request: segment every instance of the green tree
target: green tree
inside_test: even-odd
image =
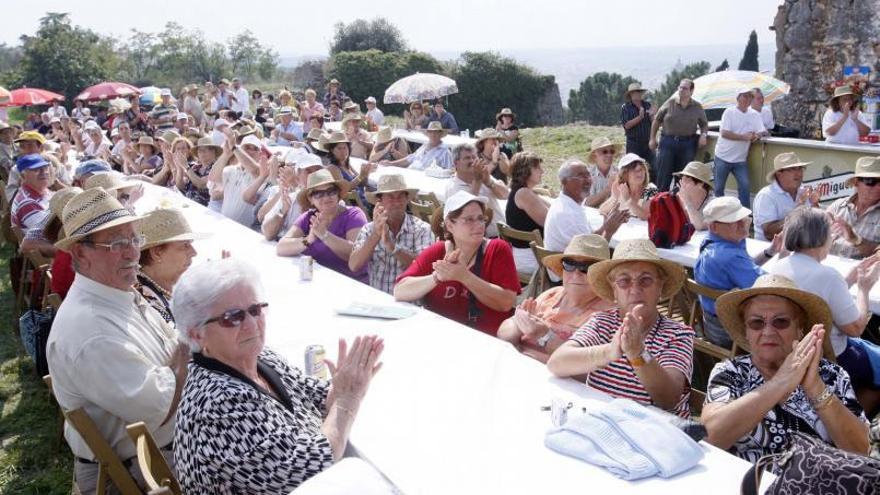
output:
[[[629,76],[625,77],[617,73],[600,72],[590,76],[582,81],[578,89],[570,91],[568,103],[571,119],[577,121],[586,121],[592,124],[603,125],[614,125],[619,123],[620,107],[623,97],[628,85],[639,81]]]
[[[711,66],[706,60],[689,64],[680,70],[676,69],[667,74],[664,82],[658,90],[654,92],[654,100],[658,108],[676,92],[680,81],[685,78],[693,80],[710,72]]]
[[[398,28],[385,18],[380,17],[369,21],[358,19],[347,25],[341,22],[334,25],[335,32],[330,48],[330,55],[342,52],[364,51],[373,49],[383,52],[401,52],[407,50],[407,45]]]
[[[417,52],[394,52],[384,53],[377,50],[368,50],[352,52],[341,52],[332,56],[328,64],[327,77],[339,79],[346,94],[356,101],[361,101],[370,95],[381,101],[385,91],[392,83],[401,78],[417,72],[439,72],[441,67],[438,61],[428,54]],[[320,90],[316,86],[312,89]]]
[[[741,60],[738,67],[739,70],[754,71],[758,71],[759,69],[758,54],[759,50],[756,32],[753,30],[750,35]]]
[[[728,70],[730,66],[728,60],[725,58],[721,64],[717,67],[715,69],[713,72],[719,72]]]
[[[246,30],[228,41],[228,46],[229,58],[233,74],[248,78],[252,78],[255,72],[261,56],[263,55],[263,49],[258,40],[250,30]]]
[[[325,79],[324,73],[327,60],[307,60],[302,62],[298,65],[290,72],[290,76],[285,80],[292,80],[294,87],[305,89],[313,89],[320,93],[320,90],[324,83]]]

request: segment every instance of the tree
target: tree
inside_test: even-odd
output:
[[[228,50],[232,73],[235,75],[251,78],[255,72],[256,68],[263,53],[263,49],[258,40],[250,30],[246,30],[228,41]]]
[[[293,69],[288,79],[292,81],[294,87],[305,89],[311,88],[319,92],[320,88],[324,85],[325,77],[325,66],[328,60],[305,60]]]
[[[328,64],[327,77],[339,79],[347,95],[355,101],[362,101],[369,96],[373,96],[381,101],[384,92],[392,83],[401,78],[417,72],[439,72],[441,68],[439,62],[430,55],[418,52],[392,52],[384,53],[374,49],[365,51],[341,52],[332,56]],[[313,86],[313,89],[319,90],[319,86]],[[353,83],[348,87],[346,83]]]
[[[713,72],[719,72],[728,70],[730,66],[728,60],[725,58],[721,64],[717,67],[715,69]]]
[[[580,120],[599,125],[614,125],[619,123],[620,107],[625,92],[629,84],[640,82],[629,76],[625,77],[617,73],[598,72],[592,75],[581,82],[578,90],[571,90],[568,102],[570,113],[570,118],[575,121]]]
[[[741,60],[738,67],[739,70],[754,71],[759,71],[758,52],[759,51],[756,31],[753,30],[750,35]]]
[[[383,52],[401,52],[407,50],[407,45],[398,28],[385,18],[378,17],[370,21],[358,19],[347,25],[341,22],[334,25],[335,33],[330,48],[330,55],[342,52],[364,51],[374,49]]]
[[[694,63],[689,64],[680,70],[674,69],[667,75],[664,82],[658,90],[654,92],[654,101],[658,108],[676,92],[680,81],[685,78],[693,80],[710,72],[711,65],[706,60]]]

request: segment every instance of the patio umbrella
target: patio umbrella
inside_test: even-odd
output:
[[[141,94],[138,88],[128,84],[120,82],[107,81],[89,87],[82,91],[74,100],[92,101],[101,100],[106,100],[119,97],[127,97],[136,94]]]
[[[141,94],[140,99],[140,104],[145,105],[154,105],[160,102],[161,100],[160,94],[161,90],[160,88],[153,86],[141,87],[140,90]]]
[[[435,99],[452,94],[459,93],[455,80],[438,74],[428,73],[417,73],[398,80],[386,89],[383,99],[384,103],[410,103],[416,101]]]
[[[62,95],[46,90],[34,88],[21,88],[10,91],[10,98],[7,102],[0,104],[0,106],[15,107],[41,105],[47,105],[54,101],[62,101],[66,98]]]
[[[765,98],[765,105],[788,94],[790,89],[790,85],[767,74],[751,71],[721,71],[702,76],[694,80],[695,88],[692,98],[700,102],[705,109],[733,107],[736,103],[736,92],[741,87],[760,88]]]
[[[0,103],[4,103],[7,102],[11,99],[11,95],[9,91],[2,87],[0,87]]]

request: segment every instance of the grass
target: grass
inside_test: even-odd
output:
[[[12,327],[14,298],[9,281],[9,261],[12,255],[12,248],[7,245],[0,248],[0,340],[0,494],[21,494],[42,495],[70,493],[72,474],[72,456],[64,441],[56,445],[57,425],[57,410],[47,388],[36,374],[31,359],[24,353],[19,340]]]

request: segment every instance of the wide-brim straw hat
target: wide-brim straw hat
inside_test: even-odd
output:
[[[187,220],[180,210],[170,208],[154,210],[141,218],[140,231],[147,241],[140,251],[171,242],[180,241],[191,241],[204,239],[210,237],[210,234],[193,232]]]
[[[339,190],[339,198],[342,199],[347,195],[349,187],[348,182],[344,180],[337,173],[326,168],[308,174],[306,186],[298,193],[297,200],[303,205],[308,204],[309,194],[316,188],[332,184],[335,184]]]
[[[636,92],[647,92],[647,89],[643,88],[640,83],[637,82],[628,84],[627,90],[624,95],[625,100],[630,101],[631,99],[631,93]]]
[[[347,123],[352,121],[361,122],[364,118],[357,112],[353,113],[347,113],[343,116],[342,124],[343,129],[347,124]]]
[[[501,139],[502,135],[497,131],[493,128],[487,128],[481,130],[476,133],[476,138],[475,146],[479,147],[483,142],[490,139],[494,139],[497,141]]]
[[[805,167],[811,164],[813,162],[802,162],[795,152],[787,152],[785,153],[781,153],[775,157],[773,162],[774,168],[766,177],[767,183],[772,183],[776,172],[790,168]]]
[[[713,186],[713,172],[711,166],[705,163],[697,161],[692,161],[687,164],[682,171],[671,174],[674,176],[687,176],[710,186]]]
[[[803,323],[803,330],[804,334],[810,331],[814,324],[823,324],[825,328],[825,338],[823,343],[824,357],[830,360],[835,360],[835,354],[830,344],[830,336],[832,329],[832,315],[828,304],[819,296],[797,288],[796,284],[792,280],[780,275],[766,274],[757,278],[752,287],[748,289],[733,290],[722,295],[716,300],[716,312],[723,326],[737,345],[745,349],[750,349],[746,336],[745,324],[740,312],[740,307],[743,302],[752,297],[760,295],[772,295],[782,297],[789,300],[797,305],[804,311],[807,321]]]
[[[162,133],[160,137],[157,138],[157,140],[162,141],[170,145],[176,140],[181,137],[180,133],[175,130],[169,130]]]
[[[96,174],[88,178],[83,185],[84,190],[88,190],[96,188],[101,188],[109,192],[137,185],[137,183],[126,180],[124,175],[114,171],[104,173]]]
[[[588,156],[588,163],[595,163],[595,153],[599,150],[607,148],[611,148],[617,153],[619,149],[617,145],[611,141],[608,137],[600,136],[592,140]]]
[[[599,262],[591,266],[588,273],[590,283],[596,293],[605,300],[615,302],[614,292],[607,275],[615,268],[625,263],[644,262],[654,264],[662,271],[665,277],[661,298],[671,297],[679,291],[686,277],[684,268],[675,262],[663,259],[659,255],[656,247],[649,239],[631,239],[621,241],[616,248],[611,259]]]
[[[324,131],[322,129],[318,128],[312,128],[309,132],[306,137],[306,140],[316,141],[320,140],[321,136],[324,135]]]
[[[59,249],[66,250],[76,242],[92,234],[118,226],[139,221],[140,217],[135,215],[108,192],[101,188],[86,190],[72,198],[63,209],[62,218],[64,237],[54,244]]]
[[[336,79],[334,78],[330,80],[327,85],[328,87],[332,85],[340,85],[339,81]]]
[[[394,139],[392,127],[386,126],[380,128],[376,134],[374,139],[376,144],[379,145],[386,143]]]
[[[50,199],[49,203],[48,214],[43,229],[43,236],[51,242],[55,242],[63,238],[64,234],[61,219],[64,208],[71,199],[77,195],[83,192],[83,189],[76,187],[68,187],[55,192]]]
[[[855,97],[857,96],[853,91],[850,85],[846,85],[835,88],[832,96],[829,100],[829,104],[837,98],[848,95]]]
[[[197,144],[193,147],[192,152],[193,156],[197,156],[198,149],[203,148],[207,148],[214,149],[218,156],[223,153],[223,148],[220,146],[214,143],[212,136],[206,136],[198,139]]]
[[[377,200],[377,196],[386,193],[403,191],[407,192],[410,198],[414,198],[419,190],[416,188],[408,188],[405,179],[401,174],[387,174],[379,177],[376,191],[367,191],[365,195],[368,202],[375,204]]]
[[[503,116],[508,116],[512,118],[514,120],[516,120],[516,114],[509,108],[503,108],[500,112],[496,114],[496,122],[500,120]]]
[[[243,138],[256,133],[255,129],[249,125],[244,125],[240,126],[236,132],[238,138]]]
[[[151,146],[154,150],[154,152],[158,152],[159,148],[152,137],[146,136],[141,136],[136,143],[137,147],[144,145]]]
[[[542,263],[546,267],[559,276],[562,276],[562,261],[564,258],[590,262],[596,262],[610,259],[610,249],[607,241],[601,236],[594,234],[581,234],[573,237],[565,249],[563,253],[551,255],[544,257]]]
[[[868,156],[864,157],[861,157],[857,160],[853,176],[846,182],[851,186],[855,183],[857,178],[880,178],[880,156]]]
[[[441,123],[438,121],[431,121],[425,129],[425,132],[439,132],[445,136],[447,131],[443,128]]]
[[[341,143],[350,143],[350,142],[342,131],[334,131],[329,136],[322,134],[314,148],[324,152],[329,153],[329,150],[333,145]]]

